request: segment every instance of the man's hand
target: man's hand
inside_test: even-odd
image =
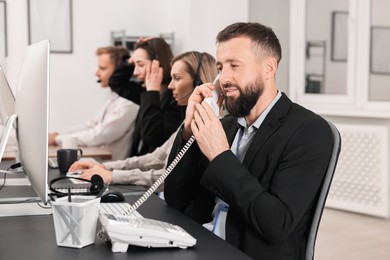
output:
[[[223,152],[230,149],[228,141],[225,132],[219,119],[215,114],[212,108],[205,101],[200,104],[196,104],[196,110],[194,114],[194,118],[191,122],[191,129],[200,148],[203,154],[211,161],[217,156]]]
[[[51,145],[57,145],[56,140],[55,141],[56,137],[60,134],[57,132],[52,132],[54,133],[49,133],[48,140],[48,144]]]
[[[202,100],[207,97],[212,97],[212,91],[216,87],[209,83],[205,83],[195,88],[188,101],[185,122],[182,137],[186,140],[190,138],[191,134],[194,134],[197,142],[203,154],[211,161],[222,152],[230,149],[225,132],[219,119],[215,114],[210,105]],[[217,103],[220,107],[224,97],[220,97]]]
[[[189,97],[187,106],[186,110],[186,114],[183,132],[182,135],[183,139],[188,140],[192,134],[191,125],[191,123],[194,118],[194,114],[196,110],[196,105],[201,103],[206,97],[212,97],[212,91],[216,88],[210,83],[206,83],[196,87],[190,97]],[[221,106],[223,101],[223,97],[220,97],[220,98],[217,103],[220,108]]]

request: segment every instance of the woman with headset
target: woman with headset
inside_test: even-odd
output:
[[[173,104],[172,92],[167,88],[171,79],[170,73],[171,71],[172,52],[168,44],[161,38],[146,38],[138,41],[135,45],[133,54],[130,60],[135,66],[134,75],[146,90],[140,97],[140,106],[136,121],[135,128],[132,140],[129,156],[139,156],[151,152],[165,142],[177,128],[184,118],[184,110],[176,104]]]
[[[166,166],[166,161],[171,149],[172,144],[176,135],[176,131],[165,143],[150,153],[140,156],[130,157],[124,160],[113,161],[100,164],[84,161],[75,162],[68,171],[75,171],[82,170],[81,178],[90,179],[92,175],[99,174],[103,179],[104,183],[109,184],[132,184],[149,187],[159,178],[164,171]],[[179,55],[172,60],[172,64],[171,75],[172,79],[168,87],[172,92],[174,99],[178,105],[184,108],[187,105],[188,99],[194,88],[204,82],[212,82],[217,75],[215,60],[210,54],[191,51]],[[161,192],[162,187],[158,188]]]

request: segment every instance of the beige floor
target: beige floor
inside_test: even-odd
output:
[[[347,212],[330,209],[325,209],[320,226],[317,238],[315,253],[315,260],[390,260],[390,220]]]

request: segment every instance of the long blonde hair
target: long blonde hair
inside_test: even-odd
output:
[[[203,83],[209,82],[213,82],[218,73],[216,66],[216,61],[213,56],[205,52],[201,53],[196,51],[189,51],[191,52],[186,52],[177,56],[173,58],[171,64],[173,64],[177,61],[181,60],[185,65],[185,70],[190,74],[195,82],[197,75]]]

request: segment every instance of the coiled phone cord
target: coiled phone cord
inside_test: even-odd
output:
[[[171,163],[166,169],[164,172],[147,191],[132,205],[130,207],[124,215],[129,215],[145,202],[157,189],[164,181],[165,179],[176,166],[188,150],[192,144],[195,140],[195,136],[194,138],[193,134],[176,156],[174,160]]]

